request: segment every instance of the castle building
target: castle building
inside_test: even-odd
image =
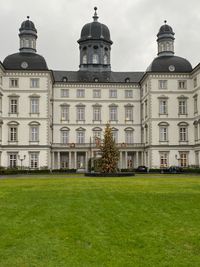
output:
[[[135,168],[141,165],[145,165],[150,168],[158,168],[173,165],[185,167],[193,165],[199,166],[200,140],[200,106],[199,102],[200,86],[200,64],[193,69],[190,63],[184,58],[175,56],[174,45],[174,31],[166,22],[161,26],[157,35],[158,50],[157,56],[144,72],[113,72],[111,66],[111,51],[112,41],[108,27],[100,22],[95,8],[93,21],[84,25],[78,42],[80,54],[79,71],[56,71],[48,69],[45,59],[36,52],[37,31],[34,24],[28,17],[21,25],[19,32],[20,47],[19,52],[6,57],[0,65],[0,165],[4,167],[14,167],[19,166],[32,169],[37,168],[59,169],[64,168],[74,168],[80,171],[86,171],[88,167],[88,160],[98,154],[97,140],[102,140],[105,125],[109,122],[112,128],[113,135],[120,152],[119,169]]]

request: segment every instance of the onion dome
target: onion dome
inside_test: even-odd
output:
[[[27,16],[27,20],[26,20],[23,22],[22,23],[20,28],[19,31],[20,32],[19,35],[20,36],[24,34],[32,34],[36,36],[37,38],[37,31],[34,24],[31,20],[28,19],[31,17]]]
[[[190,72],[192,71],[192,67],[189,61],[184,58],[176,56],[174,56],[174,37],[175,33],[173,31],[172,27],[168,25],[166,19],[164,22],[165,24],[161,26],[157,35],[158,51],[158,57],[156,57],[147,69],[147,71],[154,72]]]
[[[37,31],[33,22],[29,20],[29,16],[27,16],[27,20],[23,21],[19,30],[20,45],[20,49],[19,47],[20,52],[8,56],[4,59],[3,64],[5,68],[5,69],[16,70],[47,70],[48,68],[45,59],[40,55],[36,53],[36,47]]]
[[[98,23],[98,18],[96,10],[98,9],[95,6],[95,12],[93,18],[93,22],[85,24],[82,29],[80,39],[79,38],[78,43],[81,43],[82,41],[89,40],[103,40],[111,44],[112,44],[112,42],[110,38],[110,32],[107,26],[106,25],[99,22]]]

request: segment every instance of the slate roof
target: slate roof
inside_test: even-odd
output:
[[[55,82],[63,82],[66,78],[68,82],[88,82],[117,83],[122,83],[126,82],[137,83],[141,80],[144,74],[144,72],[114,72],[110,71],[106,72],[100,72],[80,71],[53,71],[53,74]]]
[[[155,58],[151,64],[147,69],[147,71],[152,72],[171,72],[169,68],[170,66],[174,66],[174,71],[172,72],[190,72],[192,71],[192,67],[189,61],[181,57],[175,56],[160,56],[156,58]]]
[[[5,69],[14,70],[48,70],[48,68],[45,59],[41,55],[34,53],[16,53],[6,57],[3,62]],[[27,67],[25,68],[21,67],[23,66],[22,63],[25,62],[27,63]]]

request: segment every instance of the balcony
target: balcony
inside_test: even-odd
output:
[[[61,143],[53,143],[52,146],[52,148],[58,148],[72,149],[79,149],[84,148],[89,149],[91,148],[96,149],[94,148],[98,149],[98,147],[96,143],[69,143],[65,144]],[[123,143],[117,143],[117,147],[120,149],[135,149],[144,148],[145,146],[145,144],[143,143],[135,143],[131,144]]]

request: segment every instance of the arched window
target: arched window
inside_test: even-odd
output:
[[[105,54],[103,60],[105,65],[109,64],[108,63],[108,56],[109,55]]]
[[[96,54],[93,54],[92,63],[94,64],[98,64],[99,62],[99,58],[98,54],[94,53]]]
[[[88,55],[84,54],[82,59],[82,63],[85,64],[87,64],[87,56]]]

